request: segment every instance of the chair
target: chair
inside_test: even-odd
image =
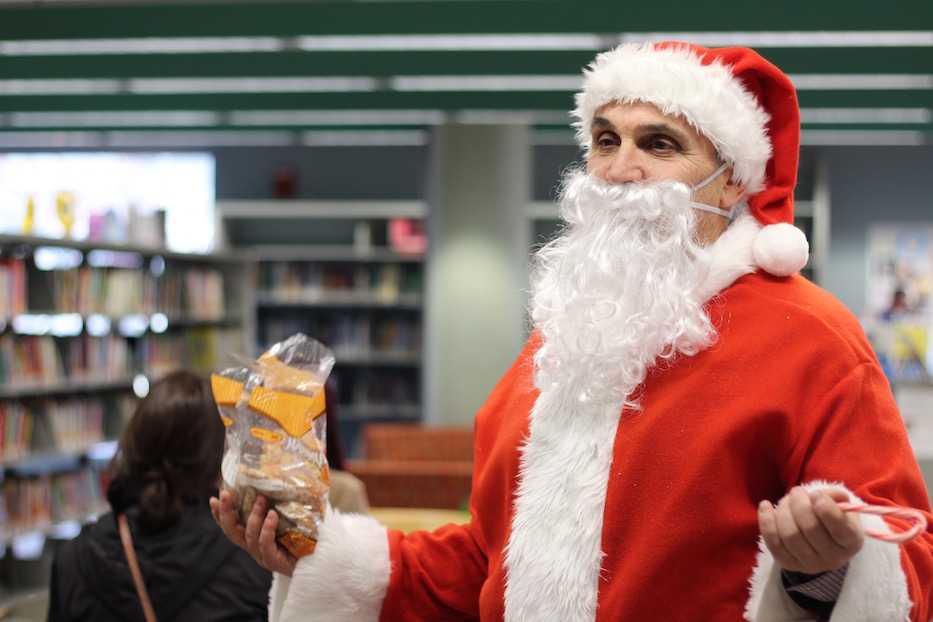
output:
[[[362,459],[347,460],[346,469],[364,483],[372,508],[387,507],[462,509],[468,502],[472,481],[473,456],[473,429],[465,426],[424,426],[417,424],[367,424],[362,430]]]

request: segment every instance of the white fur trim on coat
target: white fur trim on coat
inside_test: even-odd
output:
[[[866,536],[863,547],[849,563],[842,590],[833,610],[830,622],[903,622],[908,619],[912,605],[909,596],[905,574],[900,563],[900,549],[896,544],[888,543]],[[793,602],[782,585],[780,568],[776,563],[761,538],[757,564],[751,579],[750,598],[746,606],[745,619],[752,622],[787,622],[812,619],[805,611]],[[880,516],[860,514],[863,527],[890,533],[890,528]],[[843,485],[816,481],[803,486],[808,490],[839,488],[847,490],[853,503],[863,503]]]
[[[608,103],[642,101],[656,105],[662,113],[678,115],[711,140],[722,158],[733,165],[733,179],[741,183],[748,182],[748,194],[753,195],[765,187],[765,167],[771,155],[771,144],[767,131],[769,116],[758,104],[756,97],[737,80],[729,67],[718,60],[705,65],[691,50],[684,48],[655,48],[650,44],[626,44],[598,55],[586,71],[583,90],[576,96],[575,122],[578,144],[588,152],[591,146],[590,132],[595,112]]]
[[[386,528],[373,517],[357,514],[342,515],[338,511],[329,509],[319,533],[318,543],[313,554],[299,560],[291,579],[276,574],[270,593],[270,622],[378,622],[389,581],[391,566]]]
[[[761,224],[746,210],[738,215],[736,219],[710,247],[710,269],[706,278],[698,290],[697,295],[698,300],[705,302],[734,283],[740,277],[756,271],[757,266],[753,252],[753,244],[762,228]]]
[[[559,620],[563,622],[592,622],[596,615],[599,574],[603,555],[601,548],[604,510],[615,435],[622,408],[617,407],[601,412],[583,406],[577,397],[579,391],[555,385],[539,395],[532,411],[528,441],[521,449],[520,481],[516,496],[512,529],[505,560],[507,575],[504,618],[506,622],[540,622],[544,620]]]

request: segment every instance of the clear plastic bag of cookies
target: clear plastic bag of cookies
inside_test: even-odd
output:
[[[335,362],[332,350],[310,337],[299,333],[273,346],[255,361],[240,361],[212,375],[212,388],[226,432],[222,472],[222,488],[231,491],[239,520],[244,524],[258,495],[263,495],[278,515],[277,541],[296,556],[301,557],[311,554],[315,547],[319,528],[324,516],[329,486],[329,474],[326,456],[326,405],[324,395],[324,384]]]

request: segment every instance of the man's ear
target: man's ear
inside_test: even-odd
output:
[[[719,207],[723,209],[730,209],[744,197],[748,186],[748,182],[738,183],[732,176],[732,169],[728,169],[730,176],[729,180],[722,187]]]

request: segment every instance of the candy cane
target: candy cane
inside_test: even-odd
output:
[[[841,502],[837,505],[845,512],[857,512],[904,519],[912,523],[912,527],[908,530],[897,532],[888,532],[872,529],[866,529],[865,533],[870,536],[883,541],[901,544],[909,542],[917,538],[926,531],[928,522],[924,514],[918,510],[905,508]]]

